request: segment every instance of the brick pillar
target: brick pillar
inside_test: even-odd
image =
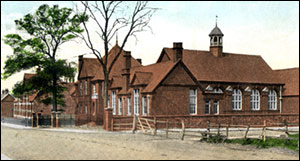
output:
[[[57,128],[60,127],[60,118],[61,112],[56,112],[56,126]]]
[[[104,126],[106,131],[112,131],[113,130],[112,127],[111,123],[113,118],[112,111],[114,110],[111,108],[105,108],[105,121]]]

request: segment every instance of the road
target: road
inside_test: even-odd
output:
[[[14,128],[1,126],[1,153],[13,159],[19,159],[28,160],[26,159],[42,160],[46,159],[51,160],[70,160],[68,159],[76,160],[103,159],[110,160],[131,159],[135,160],[154,159],[156,160],[161,159],[193,159],[191,160],[214,159],[242,160],[249,159],[262,160],[267,159],[294,160],[298,160],[300,154],[292,151],[275,148],[269,149],[260,149],[250,146],[244,146],[236,144],[210,144],[201,142],[194,140],[186,140],[182,141],[175,137],[170,139],[167,139],[161,136],[157,136],[155,137],[147,135],[139,134],[119,133],[115,132],[113,133],[100,130],[96,133],[67,132],[61,131],[49,131],[33,129],[16,129]]]

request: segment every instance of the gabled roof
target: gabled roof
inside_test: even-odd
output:
[[[33,77],[37,75],[33,73],[24,73],[23,81],[24,79],[24,81],[27,80],[31,79]]]
[[[4,100],[7,96],[11,96],[13,99],[16,99],[14,96],[9,93],[5,93],[7,94],[1,94],[1,101]]]
[[[297,95],[299,96],[299,67],[297,68],[283,69],[279,70],[275,70],[276,74],[278,75],[278,79],[283,82],[285,83],[284,89],[285,87],[285,89],[283,93],[284,96]]]
[[[196,84],[197,82],[197,81],[190,71],[188,69],[181,60],[176,61],[178,62],[168,61],[154,64],[146,66],[133,68],[131,70],[130,80],[133,84],[131,85],[146,85],[145,89],[141,92],[148,93],[153,92],[159,85],[178,64],[182,65],[195,82]],[[138,83],[135,83],[135,80],[138,80]]]
[[[282,83],[276,77],[273,71],[263,59],[261,56],[249,55],[240,54],[224,53],[224,57],[215,57],[208,51],[193,50],[189,50],[183,49],[183,59],[182,57],[184,63],[196,78],[199,81],[231,82],[257,83],[279,84]],[[161,62],[165,53],[172,61],[174,51],[172,48],[164,48],[157,62]]]
[[[125,66],[125,59],[123,55],[125,54],[125,51],[123,50],[114,64],[110,74],[109,80],[110,79],[114,76],[118,76],[121,75],[122,71],[122,70]],[[108,67],[112,62],[113,60],[116,56],[117,55],[121,48],[117,44],[109,51],[108,58]],[[102,67],[99,63],[99,67],[97,70],[95,74],[95,77],[91,80],[93,81],[100,80],[104,80],[104,76]],[[142,66],[137,60],[132,57],[131,58],[131,67],[135,67]],[[102,58],[105,59],[105,57]]]
[[[123,85],[123,81],[122,76],[113,76],[112,79],[112,83],[111,88],[121,88]]]
[[[79,72],[79,74],[78,78],[94,77],[97,71],[101,70],[100,69],[101,64],[100,63],[97,58],[82,58],[82,66]]]
[[[141,72],[137,71],[134,76],[132,80],[131,84],[135,86],[136,85],[147,85],[150,81],[153,74],[151,73],[153,72]]]

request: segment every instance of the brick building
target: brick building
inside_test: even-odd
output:
[[[31,118],[33,114],[49,115],[50,116],[52,112],[52,106],[50,105],[46,105],[40,102],[37,98],[37,93],[34,93],[30,95],[25,95],[21,98],[19,98],[15,99],[14,104],[14,114],[13,116],[17,118]],[[62,84],[68,89],[63,92],[65,103],[67,104],[64,106],[58,106],[58,110],[63,111],[63,114],[75,115],[76,100],[74,99],[75,87],[74,83],[70,83],[64,82]],[[23,82],[35,76],[37,74],[29,73],[25,73],[23,78]]]
[[[173,118],[200,119],[204,118],[218,120],[222,121],[249,122],[256,124],[262,124],[262,119],[267,118],[271,120],[279,121],[286,118],[294,121],[298,121],[299,113],[299,83],[299,68],[288,70],[272,70],[269,65],[265,62],[261,56],[238,54],[223,52],[223,34],[220,29],[216,25],[209,35],[210,39],[210,51],[184,49],[182,43],[173,43],[173,48],[164,48],[155,64],[144,66],[127,51],[123,51],[116,63],[110,76],[109,101],[109,105],[113,110],[113,117],[120,117],[129,118],[135,115],[146,117],[152,116]],[[103,90],[103,75],[101,66],[97,59],[89,58],[83,58],[83,56],[79,56],[79,73],[76,91],[78,105],[76,111],[76,116],[82,119],[87,118],[86,121],[80,123],[93,122],[102,125],[104,121]],[[109,51],[108,64],[120,48],[117,44]],[[288,81],[291,76],[294,81]]]
[[[1,97],[1,117],[13,117],[13,112],[14,104],[13,104],[15,99],[16,98],[9,93],[8,89],[4,89],[6,90],[2,90]]]

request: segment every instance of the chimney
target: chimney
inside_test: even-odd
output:
[[[142,64],[142,59],[135,59],[141,64]]]
[[[6,90],[2,90],[2,95],[4,95],[8,93],[8,89],[4,89]]]
[[[183,55],[182,57],[183,51],[182,42],[174,42],[173,45],[174,54],[173,57],[173,62],[177,62],[180,58],[182,61]]]
[[[79,55],[78,58],[78,71],[81,69],[83,61],[83,55]]]
[[[130,83],[130,76],[131,60],[131,52],[127,51],[126,50],[124,56],[123,54],[124,58],[124,67],[122,71],[122,75],[124,84],[123,86],[125,89],[123,90],[128,91]]]

